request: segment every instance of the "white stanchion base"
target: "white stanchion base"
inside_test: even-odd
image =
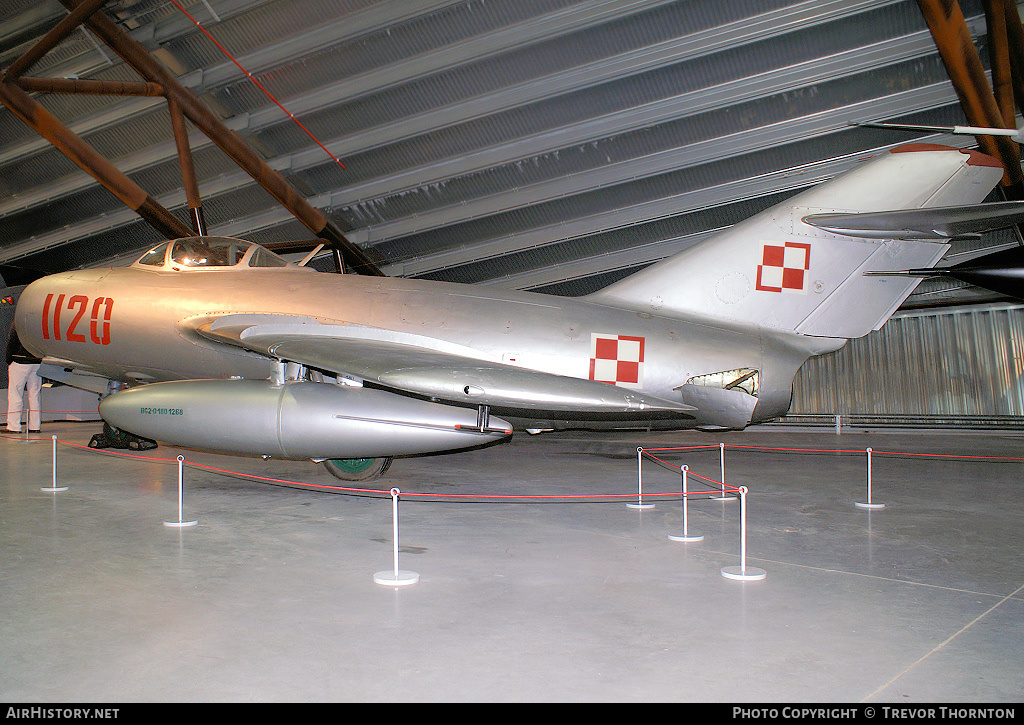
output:
[[[680,542],[696,542],[704,540],[704,535],[675,535],[669,534],[668,537],[670,540]]]
[[[870,509],[875,510],[884,508],[886,504],[880,503],[873,503],[859,502],[855,502],[855,506],[865,509]]]
[[[720,501],[735,501],[739,500],[738,496],[726,495],[721,495],[723,496],[713,497],[709,500]]]
[[[70,490],[68,486],[64,486],[62,487],[41,487],[40,490],[46,492],[58,492]]]
[[[728,566],[721,569],[722,576],[729,579],[743,581],[748,581],[761,580],[766,578],[766,570],[755,567],[746,567],[745,569],[739,566]]]
[[[395,569],[377,572],[373,575],[373,579],[376,583],[389,586],[402,586],[414,584],[419,581],[420,575],[416,572],[405,570],[398,570],[396,575]]]
[[[636,510],[644,510],[656,508],[654,504],[628,503],[627,503],[625,507]]]
[[[164,526],[175,528],[181,528],[193,526],[198,524],[197,520],[190,521],[164,522],[163,523]]]

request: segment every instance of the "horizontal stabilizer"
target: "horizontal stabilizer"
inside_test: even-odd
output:
[[[929,268],[887,272],[866,272],[865,275],[910,276],[923,277],[938,276],[951,278],[1020,299],[1024,299],[1024,247],[1015,246],[945,268]]]
[[[828,214],[814,214],[803,217],[802,222],[831,233],[860,238],[881,239],[947,240],[953,238],[976,235],[1024,222],[1024,202],[1010,201],[976,205],[940,207],[871,212]]]

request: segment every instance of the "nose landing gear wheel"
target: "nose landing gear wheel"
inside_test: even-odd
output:
[[[158,447],[156,442],[127,432],[114,427],[104,422],[102,433],[93,435],[88,444],[90,448],[101,449],[110,447],[140,451],[150,450]]]
[[[392,461],[392,457],[384,457],[380,458],[334,459],[327,459],[322,462],[327,471],[340,480],[349,481],[370,481],[379,478],[386,472]]]

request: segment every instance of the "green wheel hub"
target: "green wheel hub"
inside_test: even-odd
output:
[[[324,466],[334,477],[348,481],[367,481],[376,479],[383,475],[391,464],[392,457],[378,458],[328,459],[323,461]]]

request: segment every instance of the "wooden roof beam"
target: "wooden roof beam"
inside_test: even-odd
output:
[[[1002,115],[961,10],[956,0],[917,0],[970,124],[977,127],[1006,128]],[[978,136],[977,141],[982,151],[1002,161],[1005,171],[1002,185],[1009,199],[1024,199],[1024,177],[1018,144],[1007,137]]]

